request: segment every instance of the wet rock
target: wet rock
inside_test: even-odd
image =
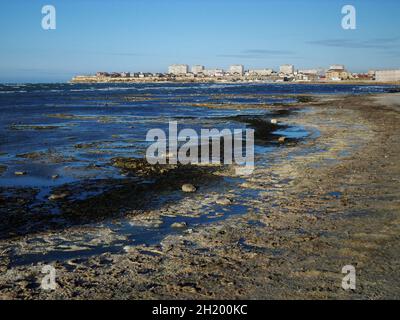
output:
[[[278,120],[276,119],[271,119],[271,124],[278,124]]]
[[[37,160],[43,157],[43,153],[39,152],[29,152],[31,153],[27,153],[15,155],[19,158],[23,158],[26,159]]]
[[[27,174],[25,171],[16,171],[14,174],[17,176],[23,176]]]
[[[304,96],[297,96],[296,98],[299,103],[305,103],[312,102],[314,100],[312,96],[302,95]]]
[[[57,175],[53,175],[51,178],[54,180],[58,179],[59,177],[59,175],[55,174]]]
[[[185,222],[176,222],[172,224],[171,223],[171,228],[185,228],[187,227],[187,223]]]
[[[22,130],[20,131],[27,130],[52,130],[60,128],[58,127],[60,126],[46,125],[20,125],[14,124],[10,126],[10,130]]]
[[[79,149],[86,149],[95,148],[97,145],[97,143],[93,143],[95,142],[91,143],[81,143],[74,145],[74,148]]]
[[[124,246],[123,250],[127,253],[130,253],[135,251],[135,247],[133,246]]]
[[[132,173],[138,176],[147,177],[158,177],[167,173],[171,170],[175,169],[176,165],[151,164],[145,159],[125,158],[119,157],[121,158],[116,158],[112,159],[112,164],[116,167],[124,170],[127,172]]]
[[[216,218],[224,216],[224,213],[220,212],[216,213],[215,212],[214,216],[210,216],[209,218]]]
[[[158,228],[162,225],[163,221],[161,219],[153,218],[136,218],[138,219],[134,219],[128,223],[132,226],[135,227],[141,227],[154,228]]]
[[[245,182],[241,184],[240,187],[240,188],[251,189],[256,189],[257,187],[256,185],[250,182]]]
[[[222,199],[217,199],[216,202],[216,204],[220,205],[225,206],[232,204],[232,200],[228,198],[220,198]]]
[[[190,184],[185,184],[183,185],[182,186],[182,191],[188,193],[193,193],[197,191],[197,189],[194,185]]]
[[[68,194],[66,193],[60,193],[58,194],[53,194],[48,197],[48,200],[53,201],[61,200],[66,198],[67,196],[68,198]]]
[[[286,137],[280,137],[278,140],[279,143],[285,143],[286,141]]]
[[[28,159],[36,161],[42,161],[48,163],[62,163],[75,161],[75,159],[71,157],[67,157],[52,150],[44,152],[33,152],[20,154],[16,155],[18,158]]]

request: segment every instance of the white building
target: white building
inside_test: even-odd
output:
[[[301,74],[317,75],[320,72],[316,69],[304,69],[302,70],[298,70],[298,73]]]
[[[267,76],[271,75],[273,72],[273,70],[271,69],[255,69],[253,70],[249,70],[248,74],[250,75]]]
[[[229,69],[229,73],[233,75],[233,74],[237,74],[242,75],[244,74],[244,66],[242,65],[231,65]]]
[[[281,65],[279,71],[280,69],[280,73],[282,73],[286,75],[290,75],[294,74],[294,66],[289,64],[284,64],[286,65]]]
[[[271,69],[256,69],[252,70],[249,70],[248,73],[249,75],[256,76],[268,76],[272,74],[273,72],[273,70]]]
[[[345,66],[344,65],[340,65],[336,64],[335,65],[331,65],[329,69],[332,70],[340,70],[344,71],[345,70]]]
[[[191,71],[193,74],[197,74],[205,72],[204,71],[205,67],[201,65],[194,65],[193,67],[192,65]]]
[[[180,75],[184,75],[188,73],[189,69],[188,65],[182,64],[174,64],[168,67],[168,72],[169,74]]]
[[[223,69],[207,69],[203,71],[205,75],[210,76],[220,77],[224,76],[225,73]]]
[[[400,69],[396,69],[398,70],[379,70],[375,71],[375,80],[378,81],[384,82],[389,81],[400,81]]]

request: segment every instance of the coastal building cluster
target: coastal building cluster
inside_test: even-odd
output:
[[[226,70],[219,68],[215,68],[209,69],[202,65],[194,65],[190,68],[187,64],[173,64],[168,67],[168,71],[164,73],[128,72],[97,72],[95,76],[77,76],[71,81],[76,82],[92,82],[145,81],[181,81],[204,82],[208,81],[233,82],[243,81],[252,82],[260,81],[277,82],[317,82],[360,81],[394,82],[400,80],[400,70],[371,70],[366,73],[353,73],[347,70],[344,65],[337,64],[332,65],[328,68],[302,69],[296,69],[294,65],[290,64],[281,65],[277,71],[271,68],[259,69],[245,69],[244,65],[238,64],[232,65]]]
[[[245,70],[244,65],[231,65],[227,71],[220,69],[207,69],[201,65],[194,65],[189,72],[189,66],[184,64],[178,64],[169,66],[167,75],[191,77],[199,77],[203,76],[214,77],[242,77],[246,79],[256,78],[261,80],[284,81],[336,81],[357,80],[400,81],[400,70],[380,70],[376,71],[372,70],[366,73],[353,73],[348,71],[344,65],[335,64],[326,69],[321,68],[311,69],[295,69],[295,66],[291,64],[284,64],[279,67],[279,71],[275,71],[271,68],[261,69],[253,69]]]

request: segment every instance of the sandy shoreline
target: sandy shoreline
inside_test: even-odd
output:
[[[395,94],[356,96],[314,96],[314,101],[286,106],[291,110],[299,110],[293,115],[283,116],[281,121],[303,126],[319,134],[289,148],[282,148],[278,152],[259,157],[269,165],[256,167],[255,174],[241,183],[242,192],[253,192],[245,199],[246,213],[180,233],[166,236],[160,244],[131,246],[124,249],[125,253],[106,252],[92,257],[74,259],[52,263],[57,269],[57,290],[48,292],[40,289],[39,284],[41,265],[10,265],[13,253],[9,243],[1,243],[0,286],[0,298],[113,299],[189,299],[277,299],[281,298],[310,299],[368,299],[399,298],[400,286],[399,234],[400,228],[400,165],[397,158],[400,153],[400,95]],[[213,206],[222,194],[193,194],[181,202],[169,205],[164,214],[179,212],[183,215],[202,202]],[[116,240],[105,228],[99,229],[82,226],[57,235],[57,237],[79,237],[83,233],[97,233],[100,244]],[[351,264],[357,269],[357,289],[353,292],[341,289],[342,267]],[[142,213],[137,219],[150,224],[159,221],[160,209]],[[23,250],[29,247],[30,235],[14,241],[13,246]],[[221,193],[236,203],[241,195],[227,189]],[[43,241],[50,243],[52,235],[46,235]]]

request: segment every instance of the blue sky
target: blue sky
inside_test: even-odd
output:
[[[246,68],[271,67],[275,69],[281,64],[292,63],[297,68],[326,67],[336,63],[344,64],[352,71],[364,71],[375,68],[400,68],[400,0],[349,0],[345,1],[329,0],[129,0],[48,0],[44,1],[30,0],[5,0],[0,2],[0,82],[31,82],[68,81],[73,75],[93,73],[99,70],[110,71],[137,71],[164,72],[171,63],[202,64],[209,68],[218,67],[225,68],[234,63],[244,64]],[[351,3],[357,10],[357,30],[344,30],[341,26],[341,7]],[[48,4],[55,5],[57,12],[57,29],[44,31],[41,27],[42,14],[41,7]]]

